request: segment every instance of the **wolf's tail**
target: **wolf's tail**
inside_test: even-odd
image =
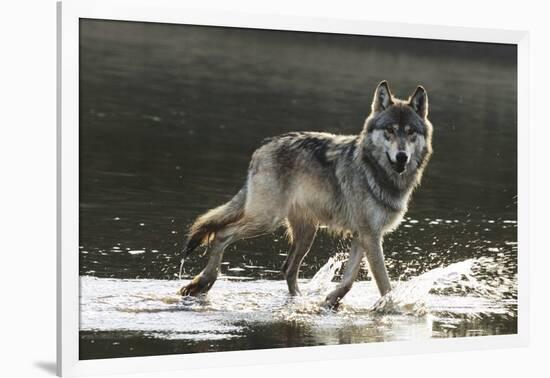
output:
[[[244,208],[246,197],[246,185],[228,202],[220,206],[210,210],[197,218],[190,228],[188,235],[187,244],[183,254],[187,256],[195,249],[199,246],[206,243],[214,234],[229,224],[237,221],[242,218],[244,212]]]

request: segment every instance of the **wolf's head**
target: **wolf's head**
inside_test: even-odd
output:
[[[428,119],[428,97],[426,91],[422,86],[418,86],[408,100],[401,100],[393,97],[387,82],[383,80],[377,87],[374,94],[371,113],[365,123],[365,127],[363,131],[363,139],[366,152],[376,159],[381,166],[391,173],[398,175],[413,173],[424,166],[431,153],[431,142],[432,126]]]

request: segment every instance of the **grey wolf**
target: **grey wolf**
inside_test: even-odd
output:
[[[425,89],[420,85],[406,101],[394,97],[387,82],[383,80],[375,90],[370,113],[359,135],[337,135],[321,132],[293,132],[267,139],[252,155],[245,184],[230,201],[199,216],[190,227],[185,251],[186,255],[201,245],[208,245],[209,260],[205,268],[188,284],[179,290],[179,294],[194,296],[208,291],[216,281],[225,247],[236,241],[272,232],[281,226],[286,227],[291,247],[282,269],[291,295],[299,294],[297,279],[301,263],[309,251],[320,225],[326,226],[329,230],[352,236],[351,248],[341,282],[327,296],[324,303],[326,307],[335,308],[350,289],[359,271],[362,258],[366,256],[370,271],[382,296],[392,290],[385,264],[382,244],[384,235],[397,227],[405,215],[412,192],[418,186],[431,154],[432,125],[428,119],[428,97]]]

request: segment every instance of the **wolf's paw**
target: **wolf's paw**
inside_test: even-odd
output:
[[[191,282],[185,286],[184,286],[178,290],[178,294],[182,296],[196,296],[200,294],[205,293],[211,288],[215,280],[199,274],[199,275],[195,276]]]
[[[296,282],[289,282],[288,285],[289,295],[293,297],[296,296],[301,296],[302,294],[297,285]]]
[[[328,311],[337,311],[340,306],[340,298],[336,296],[333,296],[329,294],[321,305],[321,308]]]
[[[395,302],[392,296],[392,291],[383,296],[375,303],[371,309],[371,311],[376,313],[383,314],[396,314],[406,312],[407,308]]]

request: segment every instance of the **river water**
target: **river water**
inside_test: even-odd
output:
[[[508,334],[517,332],[517,125],[516,50],[514,46],[419,40],[89,20],[80,20],[80,270],[81,278],[80,355],[82,359],[420,339]],[[221,277],[206,297],[182,300],[174,294],[183,283],[202,269],[208,257],[198,254],[185,261],[180,281],[179,270],[186,227],[203,211],[227,201],[242,185],[251,153],[263,138],[290,131],[310,130],[349,134],[358,133],[368,112],[374,88],[381,79],[388,80],[396,96],[407,97],[419,83],[427,88],[430,99],[430,118],[434,126],[434,154],[420,187],[414,194],[406,219],[384,242],[388,269],[395,288],[389,303],[381,303],[366,267],[337,313],[322,311],[317,304],[338,280],[349,244],[320,232],[301,270],[302,297],[289,298],[280,270],[288,249],[283,231],[234,244],[226,251]]]

